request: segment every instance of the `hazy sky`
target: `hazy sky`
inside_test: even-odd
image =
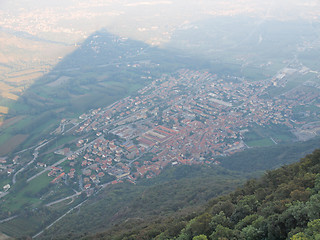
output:
[[[104,27],[110,31],[117,34],[124,35],[156,44],[169,40],[172,33],[175,29],[187,23],[200,20],[214,16],[228,16],[245,15],[263,18],[272,18],[285,19],[292,18],[319,19],[320,13],[320,1],[316,0],[224,0],[144,0],[140,1],[136,0],[48,0],[44,1],[32,0],[0,0],[0,26],[11,29],[22,31],[48,39],[67,42],[71,43],[80,41],[91,33]]]

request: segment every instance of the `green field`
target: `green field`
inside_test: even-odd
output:
[[[244,140],[250,147],[261,146],[270,146],[274,145],[274,142],[269,138],[273,138],[277,143],[283,143],[288,142],[296,138],[294,136],[286,126],[272,124],[272,125],[261,127],[263,126],[255,125],[249,128],[249,132],[245,133],[244,136]]]
[[[0,128],[1,129],[0,136],[0,146],[3,144],[15,135],[19,133],[23,129],[31,122],[33,118],[31,117],[30,117],[21,116],[17,118],[16,117],[17,121],[13,119],[13,124],[12,124],[9,122]]]
[[[250,147],[265,147],[275,145],[275,144],[271,139],[267,138],[259,140],[251,141],[246,142],[246,144]]]
[[[11,211],[13,212],[27,207],[32,206],[34,207],[40,205],[41,201],[37,195],[41,190],[47,187],[52,179],[47,176],[46,172],[35,179],[31,181],[25,185],[24,184],[19,186],[14,185],[12,190],[14,190],[14,192],[10,191],[12,192],[6,197],[5,197],[4,201],[1,206],[1,209],[7,211]],[[18,182],[17,185],[19,184]]]
[[[39,160],[37,161],[44,163],[46,163],[48,165],[53,164],[63,158],[65,157],[62,155],[58,155],[53,153],[49,153],[44,155],[40,155],[39,157]]]
[[[41,149],[41,152],[46,152],[59,149],[59,148],[63,148],[65,144],[71,145],[70,144],[70,143],[78,138],[78,137],[71,135],[63,135],[65,136],[60,136],[58,137],[54,140]]]

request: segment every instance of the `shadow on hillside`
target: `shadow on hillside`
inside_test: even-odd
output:
[[[210,63],[205,60],[197,59],[180,51],[167,50],[150,46],[145,43],[121,37],[111,34],[104,29],[93,34],[83,42],[81,46],[62,60],[46,75],[36,80],[34,84],[27,89],[19,99],[10,109],[7,118],[24,115],[24,119],[5,130],[8,138],[19,135],[28,136],[27,141],[18,148],[30,146],[44,139],[59,123],[62,118],[76,118],[83,113],[95,108],[104,107],[122,98],[136,93],[136,91],[165,73],[172,73],[181,68],[202,69],[210,69]]]

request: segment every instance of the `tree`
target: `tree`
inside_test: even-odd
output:
[[[251,225],[249,226],[248,226],[242,229],[241,233],[241,237],[246,240],[258,240],[263,239],[263,232],[260,230],[256,228]]]
[[[235,228],[239,230],[240,230],[250,225],[256,220],[257,220],[259,216],[256,214],[252,214],[247,216],[236,224]]]
[[[192,220],[188,226],[188,229],[191,231],[192,235],[193,236],[201,234],[209,234],[210,230],[210,224],[209,226],[211,219],[211,215],[207,213],[205,213],[200,216]]]
[[[193,237],[193,239],[191,240],[208,240],[206,235],[201,235]]]
[[[230,223],[229,219],[227,219],[224,213],[224,212],[221,211],[219,214],[212,217],[210,224],[211,229],[215,230],[218,225],[221,225],[225,227],[230,227],[231,224]]]
[[[305,231],[305,233],[313,239],[320,239],[320,219],[315,219],[317,220],[314,220],[308,223],[307,228]]]
[[[289,239],[292,240],[312,240],[303,233],[301,232],[297,234],[296,234],[291,238]]]
[[[308,224],[307,223],[309,220],[307,213],[307,211],[306,204],[302,202],[296,202],[290,206],[287,210],[282,213],[280,217],[283,222],[285,223],[286,227],[288,230],[293,229],[297,227],[304,227]]]
[[[233,213],[234,211],[234,207],[233,202],[232,204],[230,200],[226,200],[224,201],[220,201],[212,207],[212,214],[214,215],[218,214],[222,211],[225,215],[226,217],[230,217]]]
[[[210,235],[210,239],[213,240],[217,240],[226,239],[230,240],[235,238],[240,234],[237,234],[232,230],[229,228],[221,226],[223,225],[218,225],[215,231]]]
[[[311,220],[319,219],[320,217],[320,194],[316,194],[312,196],[311,196],[309,201],[307,202],[308,216],[310,219]]]

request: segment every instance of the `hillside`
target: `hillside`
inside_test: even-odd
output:
[[[110,186],[97,195],[92,197],[78,210],[74,211],[58,222],[40,236],[40,239],[78,239],[82,236],[88,235],[93,232],[99,232],[119,226],[118,231],[122,231],[123,224],[129,228],[136,226],[141,226],[147,223],[153,222],[154,219],[164,219],[177,216],[188,216],[197,209],[200,209],[203,204],[210,199],[231,192],[237,186],[242,185],[246,178],[238,173],[229,171],[219,167],[203,166],[182,166],[178,167],[168,167],[157,177],[153,179],[146,179],[135,185],[128,183],[124,183]]]
[[[200,212],[189,215],[190,220],[186,217],[177,216],[151,222],[150,224],[138,225],[126,231],[118,227],[118,231],[114,232],[110,231],[82,239],[101,239],[176,239],[180,240],[203,239],[279,239],[319,239],[320,227],[320,176],[319,172],[320,168],[320,150],[317,150],[303,158],[300,162],[285,166],[278,169],[266,172],[263,177],[257,180],[250,180],[242,187],[228,195],[213,199],[207,202],[205,210]],[[121,227],[127,227],[125,224]]]

